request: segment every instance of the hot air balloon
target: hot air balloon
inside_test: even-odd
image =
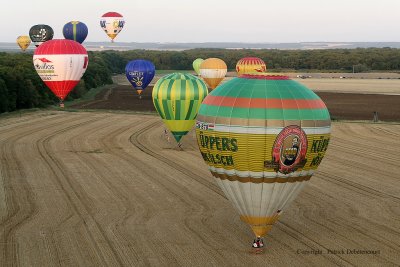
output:
[[[198,75],[200,75],[200,67],[201,63],[205,60],[201,58],[198,58],[194,60],[192,64],[193,66],[193,68],[197,74]]]
[[[34,67],[41,78],[47,86],[60,100],[60,107],[63,107],[63,101],[72,89],[78,84],[88,65],[88,57],[86,49],[80,43],[70,40],[59,40],[55,39],[46,42],[39,46],[34,53],[33,60]]]
[[[103,15],[100,20],[100,25],[107,35],[110,37],[112,42],[114,42],[114,38],[117,36],[124,26],[125,22],[123,16],[120,14],[116,12],[108,12]]]
[[[53,29],[49,26],[44,24],[39,24],[31,27],[29,33],[30,38],[35,45],[37,47],[43,43],[53,38],[54,33]]]
[[[196,132],[198,144],[202,156],[219,186],[237,210],[242,220],[250,225],[255,235],[259,238],[264,237],[311,177],[317,168],[325,154],[330,138],[331,125],[330,115],[323,101],[313,92],[299,83],[290,79],[286,76],[276,76],[265,74],[252,75],[248,74],[229,81],[220,86],[209,94],[202,103],[196,120]]]
[[[221,82],[224,78],[227,72],[227,67],[226,63],[222,60],[217,58],[208,58],[201,63],[200,68],[200,74],[201,76],[211,89],[213,89],[217,87]]]
[[[236,65],[236,70],[239,76],[243,74],[249,74],[259,72],[266,72],[266,66],[265,62],[261,59],[256,57],[246,57],[239,60]]]
[[[155,73],[155,67],[153,63],[147,60],[146,60],[138,59],[140,60],[135,60],[128,62],[125,69],[125,73],[127,78],[132,85],[137,91],[140,96],[142,92],[142,91],[147,87],[154,77]]]
[[[66,23],[63,28],[63,34],[65,39],[73,40],[78,42],[82,44],[86,38],[88,34],[88,30],[87,25],[83,23],[78,21],[73,21]]]
[[[29,36],[19,36],[17,39],[17,43],[22,50],[23,51],[25,51],[29,46],[31,42],[31,38],[30,40]]]
[[[178,143],[180,142],[181,138],[189,132],[194,125],[196,116],[201,103],[208,93],[207,86],[202,80],[191,74],[174,73],[165,76],[158,80],[153,89],[152,96],[154,106],[166,125],[169,129]]]

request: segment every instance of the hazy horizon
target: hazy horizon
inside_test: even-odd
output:
[[[111,11],[119,12],[124,16],[126,23],[124,28],[118,36],[115,42],[126,42],[185,43],[222,42],[263,43],[333,42],[400,42],[400,35],[396,34],[400,23],[400,16],[396,13],[400,8],[400,2],[393,0],[372,1],[368,2],[358,0],[348,1],[343,0],[329,1],[306,0],[300,1],[289,0],[282,2],[275,2],[269,3],[262,0],[252,0],[244,2],[221,0],[217,1],[205,0],[198,2],[191,2],[179,0],[162,1],[158,0],[151,0],[143,2],[133,1],[129,3],[72,0],[68,1],[21,0],[17,2],[7,2],[7,12],[2,13],[1,22],[5,26],[0,37],[0,42],[14,42],[18,35],[27,35],[31,26],[37,24],[48,24],[53,28],[55,33],[54,38],[63,38],[62,31],[63,25],[72,20],[78,20],[83,22],[89,27],[89,34],[86,41],[95,42],[103,42],[109,40],[99,25],[99,18],[105,13]]]

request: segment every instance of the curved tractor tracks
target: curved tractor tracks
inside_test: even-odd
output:
[[[189,161],[196,152],[188,149],[184,152],[168,151],[152,143],[162,122],[144,115],[136,115],[104,113],[71,113],[42,119],[22,120],[14,125],[12,120],[6,122],[0,132],[0,184],[4,193],[5,204],[0,203],[0,231],[0,265],[35,264],[26,260],[29,255],[37,255],[50,265],[70,265],[74,262],[84,265],[107,266],[121,266],[165,264],[170,266],[181,265],[192,260],[212,265],[253,263],[262,264],[267,259],[269,264],[276,265],[297,261],[304,265],[327,265],[350,266],[360,262],[365,265],[370,261],[375,264],[396,266],[398,249],[396,239],[400,234],[393,224],[398,213],[399,197],[383,187],[375,187],[371,176],[367,182],[359,177],[354,177],[346,170],[359,160],[366,167],[368,163],[354,157],[343,172],[334,172],[335,168],[346,161],[339,156],[345,152],[352,156],[374,150],[374,146],[360,146],[368,140],[368,133],[362,131],[360,140],[345,136],[347,127],[358,131],[364,127],[344,126],[335,141],[329,163],[316,172],[314,183],[307,187],[293,205],[293,209],[279,221],[267,239],[268,243],[275,243],[266,250],[267,255],[254,257],[243,255],[242,245],[251,234],[248,228],[238,220],[233,221],[234,215],[233,208],[225,211],[222,207],[229,206],[223,193],[211,178]],[[355,259],[350,255],[327,254],[306,256],[296,254],[297,247],[312,250],[334,249],[340,245],[371,249],[375,246],[382,250],[381,255]],[[382,132],[389,137],[382,142],[390,145],[397,136],[393,127],[371,127],[373,137]],[[43,201],[53,205],[61,204],[64,210],[58,215],[44,209]],[[167,218],[166,234],[154,229],[154,224],[161,218]],[[29,146],[26,152],[39,158],[41,166],[26,163],[30,158],[21,147],[25,145]],[[70,246],[66,241],[71,240],[71,244],[82,242],[85,251],[69,251]],[[185,259],[189,256],[183,251],[189,247],[195,247],[193,254],[203,259]],[[367,207],[355,203],[358,199],[378,202],[375,206]],[[50,234],[41,240],[28,240],[42,230]],[[174,238],[176,223],[184,232],[183,237]],[[231,248],[221,248],[219,240],[233,241]],[[45,183],[37,183],[31,178],[40,179],[42,171],[46,176]],[[85,263],[75,260],[83,254],[89,258]],[[40,242],[47,242],[48,247],[32,248]],[[388,168],[382,175],[390,176],[396,171]],[[46,225],[46,216],[57,221]],[[79,231],[70,238],[64,236],[75,230]],[[29,176],[29,167],[36,169],[36,173]],[[392,154],[388,166],[396,163]],[[43,190],[53,190],[53,194],[43,194]],[[57,198],[52,204],[50,197],[56,194]],[[189,160],[177,161],[180,156]],[[228,233],[239,229],[239,234]],[[383,220],[375,220],[382,214]],[[29,244],[35,253],[29,251]],[[191,241],[196,242],[195,246],[191,246]],[[384,151],[392,151],[389,146]],[[90,188],[95,183],[98,188]],[[214,226],[222,221],[222,226]],[[289,253],[292,257],[284,258]]]
[[[165,163],[183,174],[187,177],[194,180],[199,183],[218,194],[219,195],[224,198],[227,199],[221,190],[213,183],[206,180],[201,176],[195,173],[190,169],[167,158],[145,147],[138,139],[141,135],[162,123],[161,121],[157,121],[146,126],[137,131],[131,135],[130,140],[131,143],[143,152]]]
[[[20,125],[14,130],[23,130],[28,127],[28,129],[7,139],[1,147],[1,161],[4,168],[5,174],[3,181],[4,186],[7,190],[5,192],[5,199],[8,214],[0,222],[0,226],[3,230],[0,234],[0,245],[2,253],[2,257],[8,264],[17,262],[17,251],[14,236],[17,229],[25,224],[37,214],[37,207],[35,203],[35,195],[30,185],[26,179],[26,174],[23,167],[23,164],[16,154],[15,143],[19,140],[32,134],[32,132],[40,132],[53,127],[52,124],[73,122],[75,119],[65,119],[61,117],[49,122],[35,126]],[[18,177],[18,186],[13,185],[14,182],[11,177]],[[11,130],[2,132],[3,133],[11,132]],[[8,177],[12,179],[5,179]]]
[[[56,180],[72,207],[74,211],[81,219],[90,237],[91,243],[95,246],[97,254],[101,259],[100,263],[101,263],[105,266],[112,264],[122,266],[122,261],[111,241],[98,221],[94,217],[94,215],[88,205],[83,199],[82,195],[77,188],[73,178],[68,175],[63,165],[53,152],[51,154],[50,142],[56,135],[64,134],[69,131],[84,125],[91,124],[105,118],[94,118],[72,126],[61,129],[42,139],[37,143],[39,152],[44,161],[48,164]],[[100,243],[105,244],[107,249],[109,250],[108,253],[103,251],[99,246]],[[110,261],[110,254],[113,255],[111,262]],[[101,240],[98,240],[97,236],[101,236]],[[108,257],[103,256],[104,253],[108,254]]]

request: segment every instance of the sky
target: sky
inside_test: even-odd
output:
[[[27,35],[31,26],[37,24],[49,24],[55,32],[54,38],[63,38],[62,31],[63,25],[72,20],[83,21],[89,27],[89,34],[86,41],[108,41],[108,38],[99,25],[99,19],[106,12],[113,11],[121,13],[126,21],[124,28],[115,40],[117,42],[248,42],[267,43],[290,42],[400,42],[400,0],[278,0],[199,0],[195,1],[185,0],[83,0],[24,0],[12,1],[0,0],[3,1],[0,22],[3,26],[0,42],[14,42],[18,35]]]

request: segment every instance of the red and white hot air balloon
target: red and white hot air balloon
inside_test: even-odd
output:
[[[33,61],[36,71],[47,86],[60,100],[60,107],[63,107],[63,101],[71,91],[79,82],[87,68],[88,64],[88,55],[86,50],[80,43],[70,40],[59,40],[55,39],[46,42],[39,46],[34,52]]]
[[[123,17],[120,13],[114,12],[108,12],[104,14],[103,14],[101,18],[100,19],[100,25],[101,27],[110,38],[112,43],[114,40],[119,33],[123,28],[125,23],[125,21]]]

